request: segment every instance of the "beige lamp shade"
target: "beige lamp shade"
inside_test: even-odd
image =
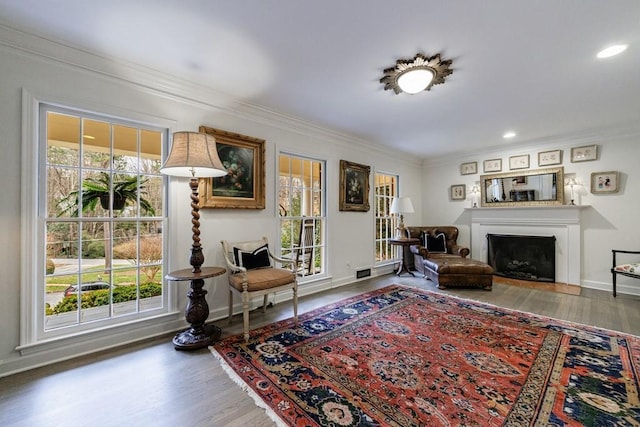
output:
[[[395,214],[413,213],[414,209],[410,197],[398,197],[393,199],[390,209],[390,213]]]
[[[161,169],[162,174],[174,176],[195,178],[216,177],[225,176],[227,172],[218,155],[216,145],[215,138],[211,135],[195,132],[181,131],[173,133],[173,141],[169,155]]]

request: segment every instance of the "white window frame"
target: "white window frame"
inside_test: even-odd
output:
[[[327,221],[326,194],[326,170],[327,164],[326,160],[298,154],[288,151],[278,151],[276,158],[276,192],[276,214],[278,221],[278,231],[277,252],[281,257],[284,249],[281,247],[282,229],[282,222],[285,218],[288,220],[298,220],[302,221],[303,218],[311,218],[321,223],[321,244],[314,247],[320,250],[321,267],[321,271],[317,273],[309,275],[299,275],[298,280],[300,284],[314,281],[328,277],[328,272],[327,259],[326,255],[327,251],[326,243],[327,239]],[[280,215],[279,208],[280,202],[280,156],[288,156],[292,158],[320,163],[322,168],[320,182],[321,211],[320,215],[312,216],[296,216],[284,217]]]
[[[97,338],[119,333],[132,323],[149,322],[163,316],[173,316],[177,311],[176,291],[167,286],[167,282],[163,279],[162,307],[128,316],[79,325],[80,326],[44,331],[44,273],[45,259],[44,210],[39,200],[46,195],[46,184],[40,179],[43,166],[46,161],[46,148],[41,143],[41,122],[40,111],[42,105],[50,105],[59,109],[73,111],[92,116],[106,118],[113,122],[136,123],[147,128],[155,128],[163,132],[162,153],[167,153],[168,136],[174,124],[165,120],[149,120],[149,118],[120,111],[115,112],[102,106],[76,107],[73,101],[52,101],[37,97],[23,88],[22,99],[22,164],[21,236],[20,267],[21,278],[20,317],[20,343],[16,349],[24,355],[59,347],[59,340],[77,343],[81,343],[86,335]],[[163,243],[163,271],[168,271],[168,243],[171,239],[172,233],[168,226],[167,211],[169,205],[168,192],[168,180],[164,176],[163,181],[164,200],[162,218],[164,238]],[[133,116],[126,120],[117,117]],[[90,109],[99,113],[90,113]],[[104,113],[98,111],[108,110]]]
[[[389,211],[393,198],[398,197],[399,191],[399,175],[397,174],[380,171],[374,171],[374,199],[373,203],[374,209],[374,228],[373,232],[374,244],[374,251],[373,255],[374,265],[379,266],[397,262],[398,258],[397,253],[397,248],[390,245],[389,240],[395,236],[395,232],[397,225],[397,218],[391,215]],[[392,190],[392,194],[388,195],[382,195],[377,192],[378,176],[389,177],[395,180],[395,186]],[[379,221],[386,221],[387,225],[387,235],[378,239],[378,225]],[[379,249],[384,248],[392,257],[378,260],[377,254]],[[385,207],[384,212],[380,212],[380,206]]]

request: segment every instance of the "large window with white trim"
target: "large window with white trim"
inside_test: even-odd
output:
[[[278,162],[279,176],[278,182],[280,233],[280,252],[283,257],[292,258],[298,262],[298,275],[302,278],[317,277],[326,273],[325,258],[325,227],[326,221],[325,212],[324,171],[325,165],[324,161],[294,155],[286,153],[280,153]]]
[[[390,174],[380,172],[376,172],[374,178],[374,201],[375,229],[374,233],[375,241],[375,260],[376,264],[382,264],[390,261],[396,258],[396,252],[389,242],[394,236],[396,225],[396,218],[390,214],[390,208],[393,198],[398,196],[398,175]]]
[[[163,280],[164,245],[163,241],[164,197],[163,178],[159,171],[168,130],[119,119],[41,104],[39,127],[39,155],[37,244],[41,251],[36,269],[33,298],[40,338],[84,331],[150,316],[166,309]]]

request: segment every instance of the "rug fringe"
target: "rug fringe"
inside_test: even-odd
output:
[[[213,346],[208,346],[209,349],[212,354],[220,363],[223,369],[228,376],[233,381],[252,398],[257,406],[265,410],[265,412],[270,419],[279,427],[289,427],[264,401],[256,392],[241,379],[223,357]]]

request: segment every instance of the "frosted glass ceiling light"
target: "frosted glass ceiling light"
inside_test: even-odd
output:
[[[413,59],[403,59],[397,60],[395,66],[384,70],[384,76],[380,79],[380,83],[384,84],[384,90],[392,90],[397,94],[402,92],[412,94],[430,90],[432,86],[444,83],[445,78],[453,72],[450,68],[451,60],[441,60],[439,53],[431,57],[427,57],[421,54],[417,54]]]
[[[434,75],[433,71],[427,68],[413,68],[415,69],[410,69],[399,75],[397,79],[397,85],[401,88],[404,93],[415,94],[424,90],[427,88],[433,79]]]
[[[603,59],[604,58],[608,58],[617,55],[621,53],[627,49],[628,45],[624,44],[620,45],[614,45],[607,48],[597,53],[597,58]]]

